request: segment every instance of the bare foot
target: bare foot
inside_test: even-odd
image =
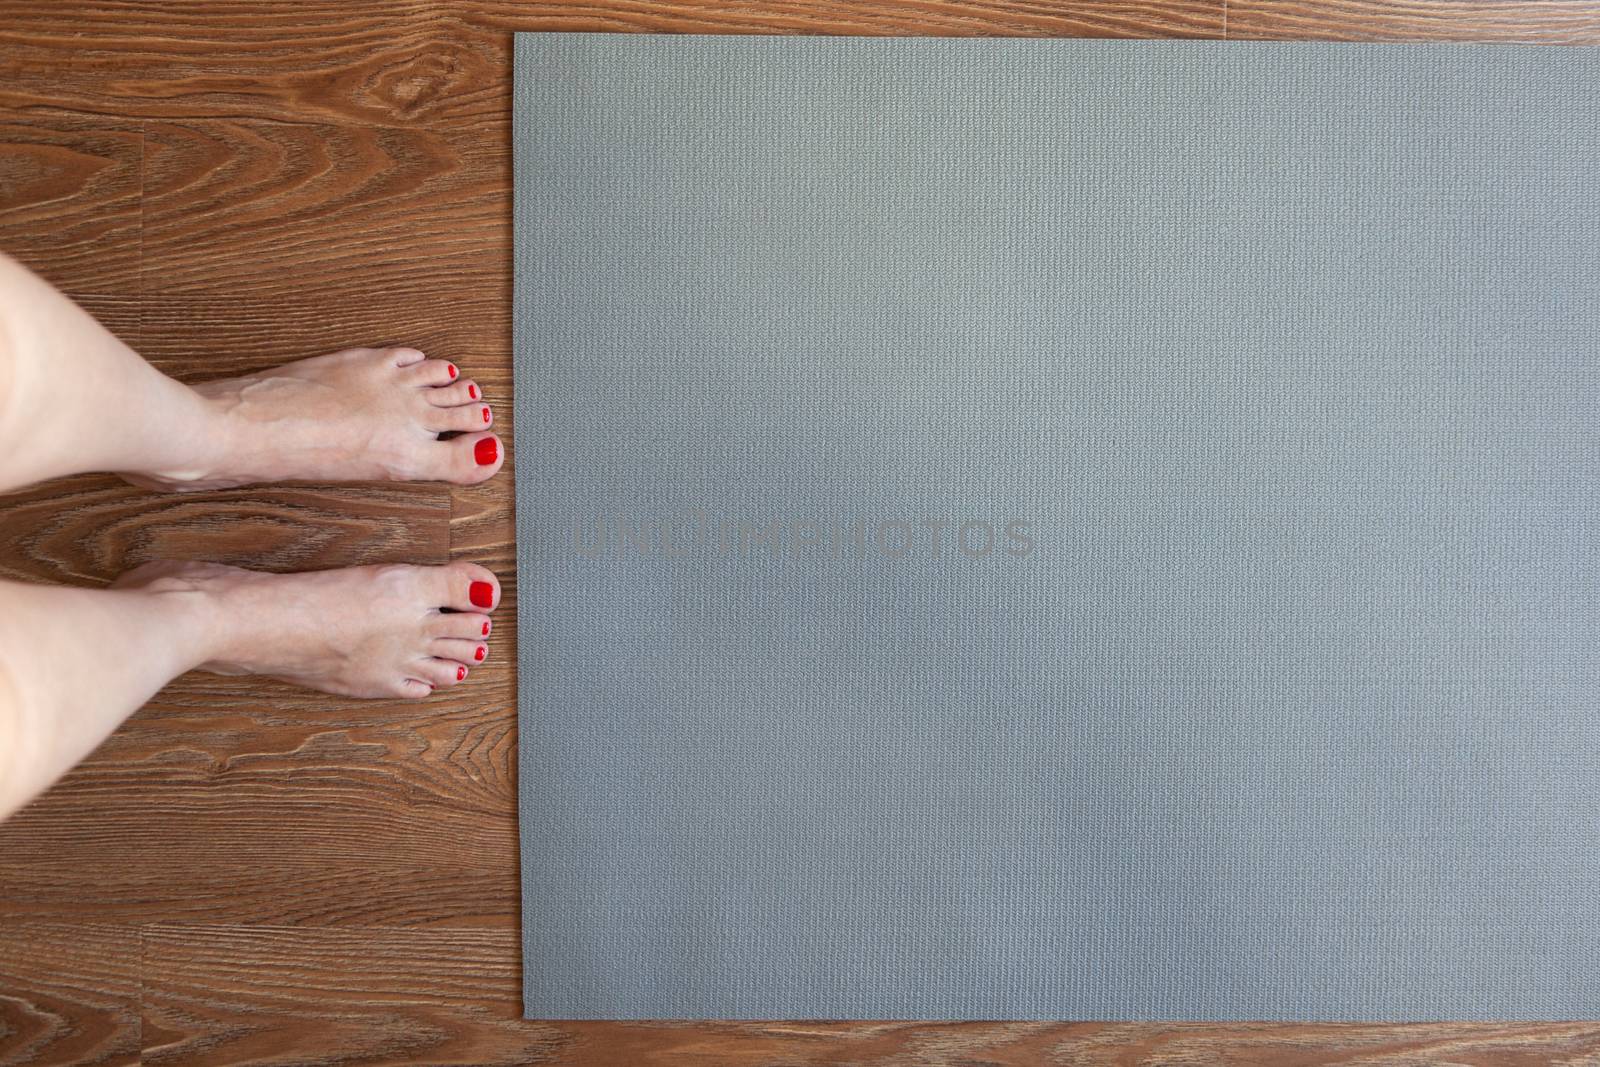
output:
[[[476,383],[462,377],[451,362],[428,359],[416,348],[355,348],[292,363],[253,375],[199,384],[194,390],[208,400],[217,417],[192,466],[180,471],[125,472],[124,478],[144,487],[172,491],[215,489],[259,482],[306,481],[436,480],[468,485],[488,479],[504,461],[502,442],[490,431],[494,414]],[[461,434],[449,440],[438,439],[444,432]]]
[[[389,565],[278,575],[207,563],[156,562],[138,568],[120,577],[113,587],[184,600],[205,616],[206,661],[198,668],[218,673],[266,675],[342,696],[423,698],[437,688],[454,686],[487,657],[491,610],[499,601],[500,587],[492,572],[468,562],[437,566]]]

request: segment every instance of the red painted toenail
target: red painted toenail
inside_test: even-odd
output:
[[[478,390],[475,384],[469,384],[468,389],[470,399],[476,400],[478,397]]]
[[[489,582],[475,581],[469,585],[469,598],[473,605],[484,608],[489,608],[493,602],[493,588]]]
[[[491,409],[486,406],[482,410],[482,418],[485,423],[490,422],[491,413]]]
[[[482,627],[482,636],[488,637],[490,631],[490,623],[486,621]]]
[[[494,438],[486,438],[478,442],[475,446],[475,458],[478,465],[491,465],[498,459],[498,444]]]
[[[478,661],[483,661],[486,655],[486,648],[483,646],[478,646],[475,652],[475,659]]]
[[[450,379],[454,380],[457,376],[458,372],[454,364],[448,364],[447,367]]]
[[[458,666],[458,669],[456,677],[458,682],[464,679],[467,673],[467,668],[463,666]]]

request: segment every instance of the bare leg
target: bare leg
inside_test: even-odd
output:
[[[279,480],[437,480],[471,484],[491,477],[504,461],[500,442],[489,430],[493,416],[476,383],[459,376],[454,365],[411,349],[351,349],[251,375],[189,387],[162,375],[71,301],[14,261],[0,254],[0,493],[52,477],[92,471],[115,471],[151,488],[174,490],[210,488]]]
[[[487,653],[488,611],[499,599],[494,575],[475,565],[373,567],[276,577],[207,564],[157,564],[138,569],[107,590],[64,589],[0,582],[0,819],[22,805],[89,752],[172,677],[191,669],[270,675],[345,696],[419,698],[460,681]],[[0,493],[43,479],[89,471],[112,471],[151,488],[181,490],[280,480],[430,479],[472,484],[490,477],[504,461],[489,409],[476,384],[459,376],[454,366],[411,349],[353,349],[191,389],[159,373],[58,291],[0,254]]]
[[[291,575],[270,575],[209,564],[158,563],[135,569],[107,590],[72,589],[0,582],[0,820],[11,814],[81,759],[172,678],[190,669],[273,676],[341,696],[417,699],[459,682],[488,655],[489,613],[500,597],[493,574],[476,565],[366,567]]]

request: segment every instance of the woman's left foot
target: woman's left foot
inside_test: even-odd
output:
[[[125,472],[126,479],[149,489],[191,491],[277,481],[395,481],[430,480],[472,485],[490,478],[504,462],[504,445],[489,429],[495,418],[479,387],[448,361],[428,359],[419,350],[356,348],[292,363],[253,375],[204,383],[194,387],[216,414],[209,441],[198,448],[193,466],[183,470]]]
[[[457,685],[488,658],[492,611],[501,599],[498,579],[484,567],[462,561],[441,566],[385,565],[292,574],[267,574],[217,564],[161,561],[143,565],[117,579],[113,587],[180,605],[199,632],[195,645],[207,659],[198,668],[216,673],[265,675],[341,696],[424,698],[435,689]]]

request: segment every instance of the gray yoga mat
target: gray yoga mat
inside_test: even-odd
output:
[[[1600,490],[1600,55],[1574,48],[518,35],[515,86],[516,371],[521,825],[526,1013],[533,1017],[1403,1019],[1600,1016]]]

